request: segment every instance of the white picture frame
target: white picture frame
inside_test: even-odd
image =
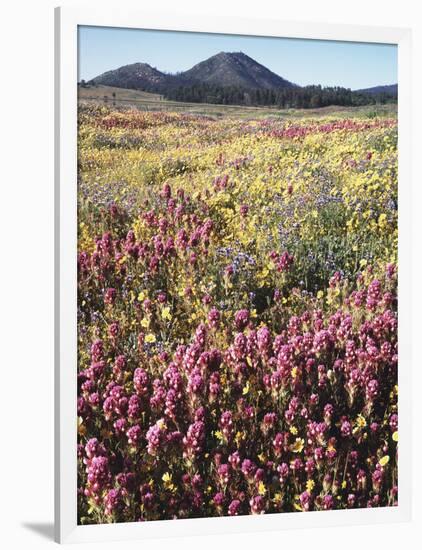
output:
[[[128,10],[103,6],[99,11],[86,8],[56,8],[55,15],[56,89],[55,162],[55,427],[55,540],[61,543],[122,540],[214,533],[228,533],[326,526],[401,522],[410,520],[411,506],[411,403],[410,307],[411,303],[410,268],[411,254],[410,242],[411,228],[410,143],[411,105],[410,86],[411,33],[409,29],[362,26],[352,26],[223,17],[201,17]],[[80,25],[232,34],[397,44],[399,96],[398,105],[399,139],[399,382],[400,433],[399,506],[390,508],[376,508],[315,512],[300,514],[281,514],[149,522],[77,526],[77,460],[76,455],[77,349],[77,116],[77,30]]]

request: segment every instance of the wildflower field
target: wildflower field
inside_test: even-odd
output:
[[[391,506],[397,505],[397,441],[397,118],[329,114],[289,118],[215,118],[186,113],[150,112],[81,103],[79,108],[78,235],[78,521],[82,524]]]

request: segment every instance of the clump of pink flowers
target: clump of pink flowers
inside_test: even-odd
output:
[[[397,274],[394,264],[360,271],[355,279],[345,278],[339,271],[332,273],[320,293],[303,293],[293,283],[298,258],[286,249],[266,253],[278,279],[277,289],[249,288],[249,274],[255,258],[224,247],[216,253],[213,241],[222,219],[214,220],[207,202],[164,184],[154,204],[145,204],[136,221],[146,234],[143,239],[131,228],[128,232],[119,213],[113,208],[101,218],[107,229],[96,237],[92,250],[81,252],[78,259],[79,295],[78,447],[79,523],[123,522],[200,517],[318,511],[397,505],[398,418],[397,395],[398,344],[397,339]],[[211,183],[212,193],[226,192],[233,181],[222,174]],[[253,204],[242,204],[239,223],[248,224]],[[216,269],[215,282],[207,285],[207,269]],[[330,124],[324,131],[342,130]]]
[[[80,498],[101,517],[116,521],[322,510],[395,505],[397,501],[397,321],[390,278],[359,282],[358,287],[345,296],[341,305],[329,315],[310,309],[292,318],[276,332],[267,326],[255,327],[249,310],[239,310],[234,316],[231,340],[225,349],[218,346],[220,316],[211,308],[207,323],[198,325],[191,343],[177,347],[172,354],[165,352],[155,355],[127,353],[121,330],[109,330],[105,339],[94,338],[90,347],[91,364],[79,374],[79,416],[84,430],[80,431]],[[340,279],[333,284],[341,289],[344,282]],[[112,306],[114,298],[107,299],[105,307]]]

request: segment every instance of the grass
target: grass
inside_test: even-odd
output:
[[[164,99],[162,95],[143,91],[100,85],[97,86],[78,87],[78,100],[120,107],[133,107],[143,111],[158,111],[189,112],[194,114],[217,117],[256,118],[301,118],[305,115],[309,117],[323,117],[334,115],[339,118],[360,117],[367,118],[384,117],[394,117],[397,113],[397,105],[391,104],[354,107],[331,106],[313,109],[280,109],[276,107],[262,107],[238,105],[228,105],[182,102],[172,101]]]
[[[155,102],[160,101],[161,95],[137,90],[127,89],[109,86],[100,85],[96,86],[90,86],[84,87],[78,86],[78,97],[81,99],[87,99],[104,101],[105,96],[107,96],[107,100],[111,102],[115,100],[123,102],[129,101],[138,101]],[[115,94],[115,98],[113,97],[113,93]]]

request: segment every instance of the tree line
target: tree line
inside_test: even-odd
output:
[[[220,86],[212,84],[196,83],[174,87],[165,91],[163,96],[167,99],[184,102],[191,102],[230,105],[273,106],[281,108],[317,108],[331,105],[344,106],[354,106],[393,103],[397,103],[397,96],[385,92],[375,93],[364,93],[340,87],[323,87],[319,85],[273,89],[247,89],[237,86]]]

